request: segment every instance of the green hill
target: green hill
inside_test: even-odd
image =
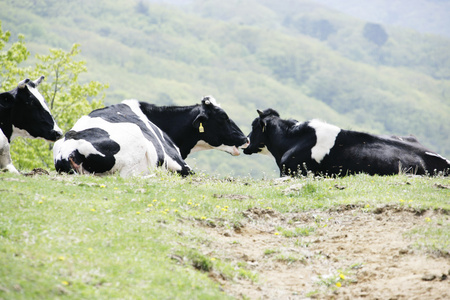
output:
[[[450,156],[450,58],[450,39],[361,21],[336,12],[309,1],[288,1],[276,2],[267,0],[229,1],[191,1],[182,6],[136,1],[117,0],[113,1],[12,1],[0,1],[0,18],[3,29],[11,31],[13,37],[22,32],[32,53],[47,53],[47,48],[56,47],[69,50],[73,43],[81,44],[83,59],[87,61],[89,72],[85,79],[109,83],[106,100],[109,105],[130,97],[162,105],[172,104],[183,105],[196,103],[203,95],[212,94],[243,130],[247,134],[258,109],[271,107],[278,110],[282,117],[301,120],[319,118],[342,127],[377,133],[402,135],[413,134],[425,145],[445,156]],[[259,156],[231,158],[226,154],[208,151],[193,155],[187,161],[199,171],[204,170],[210,173],[262,176],[263,171],[270,176],[277,176],[276,166],[271,159]]]

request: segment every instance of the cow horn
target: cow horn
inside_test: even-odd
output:
[[[40,76],[39,78],[34,81],[35,87],[37,87],[42,81],[45,77],[46,76]]]
[[[30,83],[30,79],[26,78],[28,79],[25,79],[18,83],[18,88],[24,88],[29,81]]]
[[[261,110],[257,109],[257,113],[258,113],[260,117],[264,114],[263,113]]]
[[[214,106],[220,107],[220,104],[217,103],[216,99],[211,96],[204,96],[202,100],[202,102],[206,105],[210,105],[212,104]]]

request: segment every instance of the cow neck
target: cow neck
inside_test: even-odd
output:
[[[200,139],[192,124],[195,119],[202,109],[200,104],[189,106],[158,106],[144,102],[140,102],[141,109],[151,122],[152,122],[167,134],[173,141],[180,150],[183,159],[185,159]]]
[[[287,143],[285,142],[286,136],[287,138],[286,130],[284,130],[285,125],[283,124],[283,120],[279,119],[272,119],[267,122],[265,131],[267,140],[266,145],[267,149],[273,156],[278,163],[281,159],[283,155],[287,150]]]
[[[267,122],[266,129],[268,142],[266,144],[267,148],[273,156],[278,163],[279,163],[284,154],[289,150],[289,145],[291,145],[291,138],[289,134],[292,125],[290,120],[283,120],[279,118],[273,118]]]
[[[10,92],[3,92],[5,93],[0,93],[0,128],[5,136],[7,137],[9,143],[12,133],[12,123],[11,114],[12,110],[11,106],[12,104],[12,100],[8,100],[8,98],[12,98],[12,96]]]

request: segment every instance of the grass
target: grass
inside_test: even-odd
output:
[[[450,190],[436,187],[450,185],[450,179],[441,177],[433,178],[397,176],[385,177],[360,175],[337,179],[324,179],[258,180],[247,178],[219,178],[201,175],[184,178],[159,171],[155,177],[125,179],[115,176],[104,177],[56,175],[27,177],[6,173],[0,173],[0,298],[11,299],[65,298],[74,299],[141,299],[224,299],[229,298],[208,275],[212,272],[219,273],[228,280],[239,278],[253,281],[257,280],[257,274],[247,270],[245,263],[235,264],[199,251],[212,242],[202,229],[206,226],[220,226],[234,228],[243,222],[243,212],[252,207],[270,208],[278,213],[296,212],[358,204],[364,210],[375,210],[384,205],[391,205],[416,210],[438,209],[448,213],[450,209]],[[419,237],[419,247],[449,253],[449,228],[434,220],[428,226],[410,234]],[[278,228],[284,237],[299,237],[314,233],[314,228],[299,228],[291,231]],[[306,188],[286,193],[287,187],[304,182]],[[229,197],[225,195],[239,195],[247,197]],[[277,253],[267,250],[266,256]]]

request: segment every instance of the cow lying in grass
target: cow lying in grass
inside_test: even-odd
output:
[[[383,175],[389,175],[401,173],[410,173],[419,175],[444,173],[449,175],[450,161],[436,153],[427,149],[413,137],[379,136],[360,132],[345,130],[318,120],[313,120],[302,123],[291,119],[284,121],[274,109],[268,109],[264,111],[257,110],[259,116],[252,122],[252,131],[249,135],[250,145],[244,150],[245,154],[261,153],[273,156],[280,170],[280,175],[305,175],[310,171],[318,175],[331,175],[344,176],[350,174],[363,173]]]
[[[56,170],[60,172],[67,172],[105,174],[119,172],[121,176],[138,175],[145,175],[151,172],[156,167],[161,167],[187,175],[191,173],[191,169],[184,161],[188,154],[197,151],[211,149],[217,149],[225,151],[233,155],[239,155],[238,148],[247,146],[248,142],[247,138],[212,97],[205,97],[200,104],[189,106],[160,107],[147,103],[134,100],[126,100],[121,103],[93,111],[87,116],[82,117],[66,135],[63,139],[54,144],[54,159]]]
[[[44,78],[42,75],[40,78],[34,81],[27,79],[21,81],[15,89],[0,94],[0,169],[6,169],[11,172],[19,173],[12,163],[10,152],[10,144],[11,140],[18,136],[33,138],[40,138],[51,141],[55,141],[62,136],[62,131],[58,126],[51,114],[44,97],[40,94],[37,88]]]

